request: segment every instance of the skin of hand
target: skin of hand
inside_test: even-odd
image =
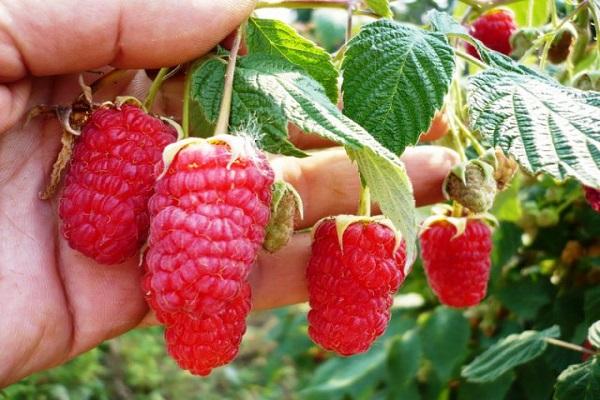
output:
[[[0,387],[10,384],[34,372],[56,366],[110,338],[152,321],[140,289],[141,272],[136,258],[117,266],[102,266],[70,249],[60,234],[56,201],[41,201],[37,195],[47,184],[53,162],[60,148],[61,130],[55,120],[39,118],[24,126],[23,120],[29,109],[37,104],[69,104],[80,91],[77,82],[77,73],[109,66],[126,69],[153,68],[185,62],[209,51],[248,16],[254,6],[253,0],[154,0],[103,1],[81,0],[44,1],[38,0],[0,1],[0,305],[0,346],[3,350],[0,360]],[[277,174],[292,183],[303,197],[306,216],[298,228],[308,227],[323,216],[354,212],[358,198],[359,183],[356,168],[339,148],[320,151],[308,159],[277,158],[272,162]],[[306,300],[304,269],[310,253],[310,236],[298,233],[286,247],[276,254],[261,254],[251,276],[254,309],[267,309]],[[457,158],[453,152],[440,148],[423,146],[408,150],[402,157],[413,182],[417,203],[422,205],[442,200],[441,182]],[[133,73],[123,82],[115,83],[110,96],[126,93],[143,98],[149,82],[142,73]],[[290,136],[300,147],[324,147],[324,141],[293,131]],[[168,110],[170,103],[180,105],[181,92],[167,85],[159,101]],[[88,83],[98,75],[84,74]]]

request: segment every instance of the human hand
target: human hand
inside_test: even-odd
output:
[[[252,0],[202,1],[183,0],[179,2],[130,0],[39,2],[32,0],[4,3],[0,9],[0,234],[0,301],[2,305],[0,345],[4,350],[0,364],[0,387],[14,382],[31,373],[58,365],[110,338],[152,321],[140,289],[141,272],[136,258],[116,266],[102,266],[70,249],[60,234],[56,201],[39,201],[38,194],[45,186],[60,145],[61,129],[55,121],[34,120],[23,128],[24,115],[36,104],[68,104],[79,92],[76,73],[109,65],[119,68],[153,68],[185,62],[209,51],[252,11]],[[305,203],[305,218],[297,228],[309,227],[321,217],[354,211],[358,197],[359,182],[356,170],[340,148],[322,151],[307,159],[278,158],[272,164],[277,173],[297,188]],[[309,234],[299,234],[277,254],[261,254],[251,276],[254,309],[270,308],[305,300],[304,269],[310,253]],[[414,186],[417,203],[424,204],[441,200],[441,182],[456,159],[454,154],[442,148],[418,147],[407,151],[403,157]],[[142,97],[149,83],[143,74],[133,72],[113,86],[110,96],[124,93]],[[181,98],[180,87],[171,84],[164,89],[170,92],[160,98],[164,107]],[[322,141],[296,133],[292,139],[300,146],[307,148],[326,145]],[[177,111],[167,107],[166,113],[173,114]],[[86,74],[87,80],[95,78],[93,74]]]

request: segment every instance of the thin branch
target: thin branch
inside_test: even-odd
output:
[[[242,26],[240,26],[235,37],[229,56],[229,59],[225,76],[223,96],[218,119],[216,124],[215,135],[220,135],[229,133],[228,132],[229,123],[231,108],[234,76],[236,63],[242,39]]]
[[[592,355],[596,355],[598,353],[594,351],[572,343],[566,342],[552,338],[545,338],[544,340],[548,343],[556,346],[588,354]]]

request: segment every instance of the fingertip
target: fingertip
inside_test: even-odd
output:
[[[444,179],[448,174],[453,166],[460,162],[460,157],[454,150],[439,146],[425,146],[409,147],[401,157],[406,166],[407,172],[413,184],[415,199],[418,206],[422,205],[433,204],[444,200],[442,189]]]

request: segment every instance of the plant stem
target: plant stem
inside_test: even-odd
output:
[[[473,134],[456,115],[455,117],[455,121],[459,127],[462,134],[470,141],[478,155],[483,155],[485,152],[485,150],[478,141]]]
[[[356,215],[363,216],[367,216],[367,217],[371,215],[371,202],[370,189],[363,183],[361,178],[361,188],[359,202],[359,207]]]
[[[215,129],[215,135],[220,135],[227,134],[228,130],[231,108],[233,89],[233,85],[237,56],[240,48],[243,32],[242,26],[239,26],[229,55],[229,59],[225,75],[223,95],[219,115]]]
[[[483,69],[487,69],[488,67],[486,64],[472,56],[459,49],[455,49],[455,54],[467,61]]]
[[[182,122],[183,138],[188,138],[190,134],[190,97],[192,76],[193,64],[190,64],[186,71],[186,77],[184,87],[182,118]]]
[[[259,1],[254,9],[267,8],[277,8],[300,9],[329,8],[346,10],[348,7],[349,0],[316,0],[296,1],[277,0],[273,1]],[[352,14],[375,17],[383,17],[373,12],[365,10],[355,9]]]
[[[534,0],[528,0],[528,5],[527,22],[527,26],[531,28],[532,26],[533,28],[533,14],[534,4]]]
[[[162,67],[159,71],[157,75],[150,86],[148,94],[143,104],[144,108],[148,111],[150,111],[154,103],[157,94],[163,83],[168,72],[170,68],[166,67]]]
[[[355,7],[354,0],[350,0],[347,4],[347,20],[345,36],[345,43],[343,44],[347,44],[350,40],[352,35],[353,19],[353,14]]]
[[[546,338],[544,339],[547,343],[560,347],[592,355],[596,355],[598,353],[594,351],[583,347],[578,345],[552,338]]]

